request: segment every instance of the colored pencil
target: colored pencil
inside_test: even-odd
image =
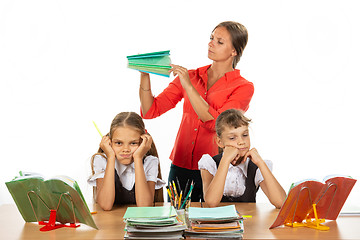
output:
[[[182,190],[181,190],[179,198],[179,202],[178,207],[182,206],[181,205],[182,194]],[[180,209],[182,208],[177,208]]]
[[[102,133],[101,132],[94,121],[93,122],[94,125],[101,137],[103,137]]]
[[[190,187],[190,188],[189,192],[188,192],[186,197],[180,208],[181,209],[182,209],[187,200],[191,194],[193,187],[193,185],[194,187],[193,182]]]
[[[175,183],[176,182],[172,181],[175,193],[176,197],[178,197],[178,193],[176,188]]]
[[[167,192],[169,196],[172,206],[173,204],[173,200],[171,194],[171,193],[168,186],[166,186]]]
[[[191,179],[188,179],[186,184],[183,197],[185,198],[186,195],[188,191],[189,185],[189,180]]]

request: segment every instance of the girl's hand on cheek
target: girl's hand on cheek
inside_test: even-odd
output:
[[[111,146],[111,141],[108,135],[104,135],[100,143],[100,147],[104,152],[108,158],[113,157],[115,157],[115,153]]]
[[[244,159],[248,158],[249,157],[253,163],[257,165],[258,167],[258,164],[262,162],[263,160],[256,149],[254,148],[253,148],[247,152],[244,157]]]
[[[223,158],[225,159],[230,163],[239,159],[240,157],[240,153],[239,149],[230,145],[226,145],[224,149]]]
[[[134,159],[140,159],[142,160],[146,153],[150,150],[152,143],[152,137],[148,134],[142,134],[141,137],[142,141],[140,145],[135,151],[133,155]]]

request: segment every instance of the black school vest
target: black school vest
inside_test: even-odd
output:
[[[259,168],[250,160],[248,165],[247,176],[246,180],[245,181],[245,187],[246,187],[244,192],[243,195],[235,197],[227,196],[223,196],[221,202],[256,202],[256,194],[258,190],[259,187],[256,187],[254,180],[255,178],[256,170]],[[215,156],[213,158],[218,168],[221,159],[223,154],[219,154]]]
[[[115,169],[115,198],[114,205],[116,204],[120,205],[125,204],[136,204],[135,193],[135,183],[132,189],[130,191],[124,188],[116,171]]]

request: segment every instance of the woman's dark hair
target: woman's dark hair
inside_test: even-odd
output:
[[[234,58],[232,67],[235,68],[237,64],[240,60],[240,58],[242,55],[245,47],[246,47],[248,39],[248,32],[246,28],[241,24],[237,22],[231,21],[226,21],[220,23],[215,27],[213,31],[217,28],[220,27],[225,27],[228,31],[230,34],[232,42],[232,44],[235,49],[237,54]]]

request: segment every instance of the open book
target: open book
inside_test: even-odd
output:
[[[34,173],[24,173],[20,172],[20,176],[15,177],[12,181],[6,182],[6,185],[16,204],[23,218],[27,222],[35,222],[48,221],[50,216],[50,210],[56,210],[56,221],[63,224],[70,223],[83,223],[96,229],[97,227],[88,208],[83,195],[76,181],[66,176],[59,176],[45,180],[42,175]]]
[[[300,223],[307,219],[315,218],[313,207],[313,204],[316,204],[317,218],[321,219],[336,220],[340,212],[356,181],[356,180],[348,176],[332,175],[324,178],[323,182],[315,180],[310,180],[310,179],[297,182],[292,184],[286,199],[283,204],[277,217],[270,229],[285,224]]]
[[[170,67],[171,61],[169,55],[170,55],[170,51],[168,50],[164,51],[149,53],[134,55],[127,56],[128,62],[128,68],[138,70],[143,72],[155,74],[168,77],[170,76],[169,70],[171,69],[171,65]]]

